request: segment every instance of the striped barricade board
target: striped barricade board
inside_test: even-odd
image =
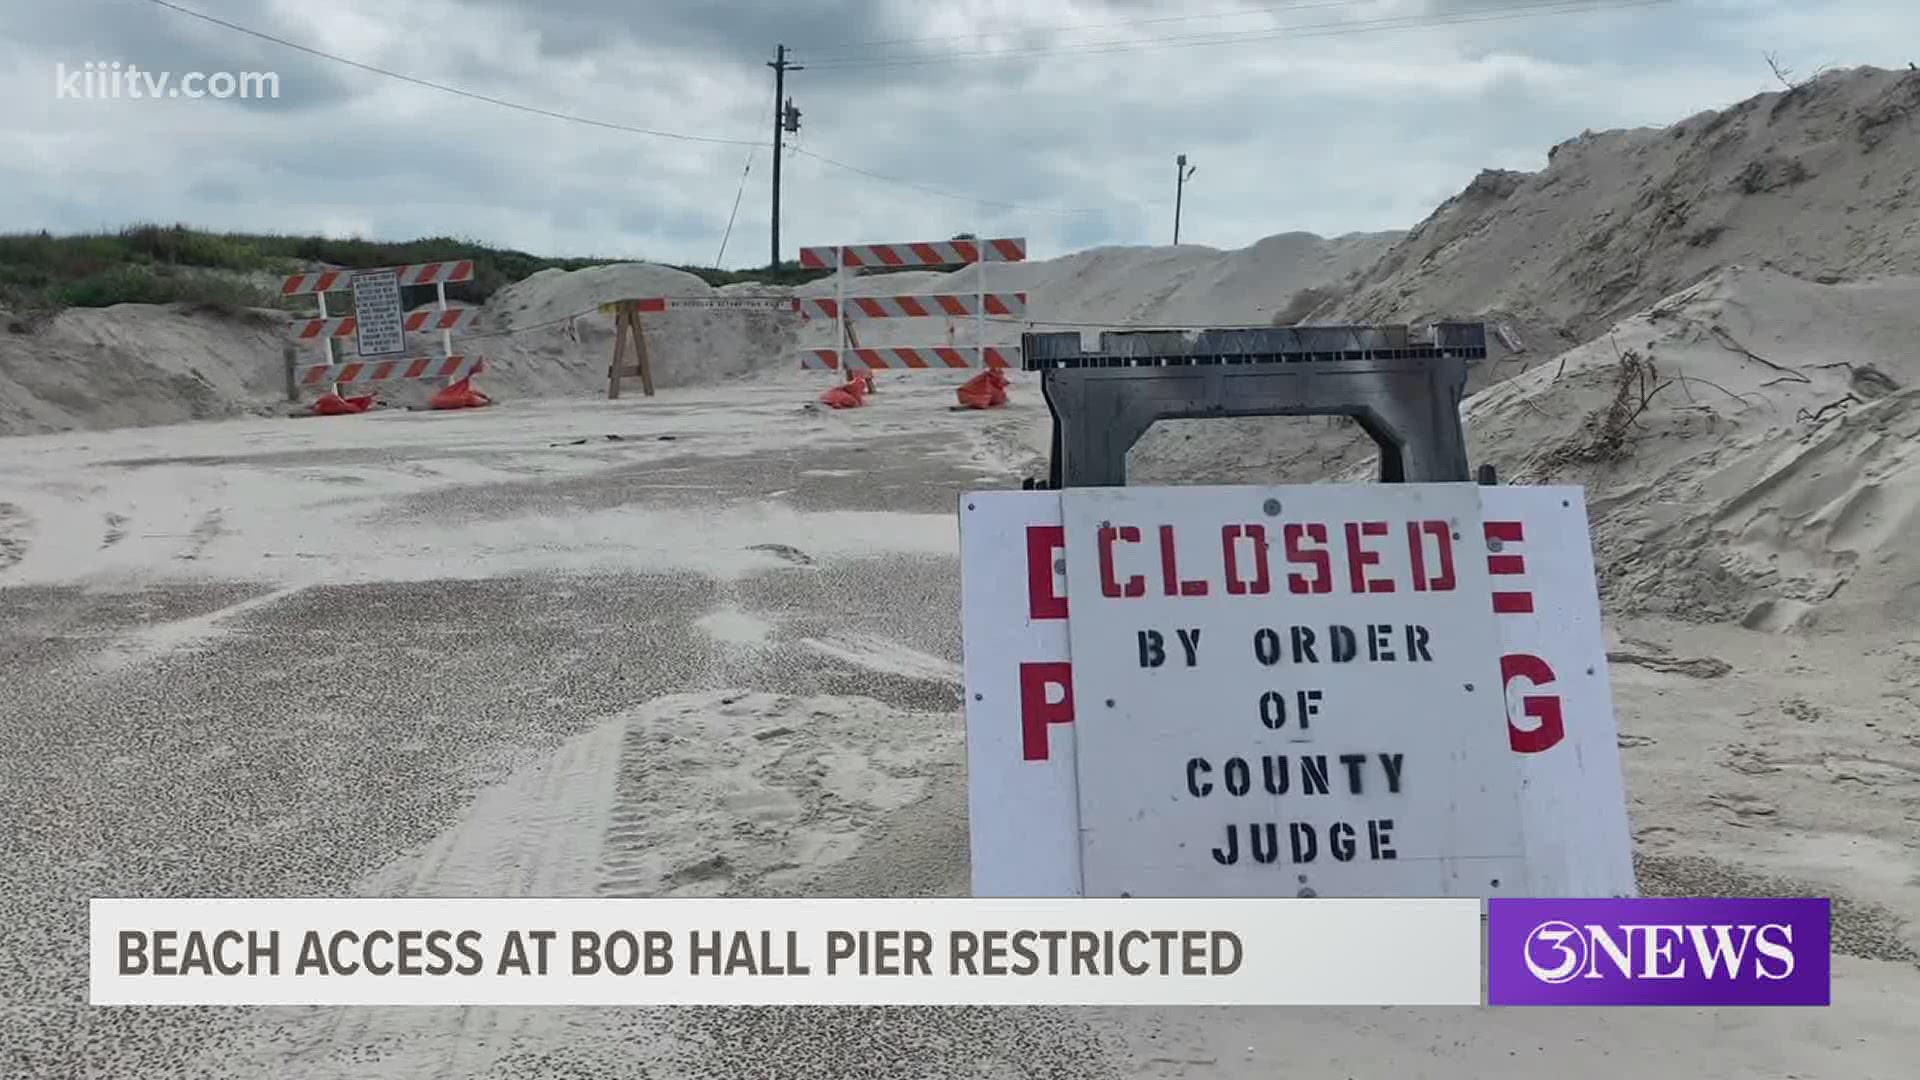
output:
[[[407,313],[404,320],[404,328],[407,333],[453,331],[470,329],[479,319],[479,308],[438,310],[423,309]],[[296,335],[300,341],[309,341],[325,338],[338,339],[353,338],[357,328],[356,316],[341,316],[322,319],[316,318],[303,320],[297,324]]]
[[[334,364],[317,364],[302,369],[298,378],[301,385],[314,386],[424,379],[441,379],[456,380],[484,371],[484,359],[477,356],[450,355],[371,360],[356,359]]]
[[[802,368],[814,370],[907,369],[954,369],[1017,368],[1019,364],[1019,349],[1011,347],[991,346],[926,346],[922,347],[871,347],[840,349],[810,349],[802,352]]]
[[[288,275],[283,281],[281,296],[305,295],[350,289],[355,275],[391,272],[396,274],[401,286],[440,285],[471,281],[474,275],[474,264],[470,259],[374,269],[334,269]]]
[[[808,247],[800,250],[800,266],[806,269],[866,269],[961,266],[981,262],[1020,262],[1026,259],[1026,242],[1023,237],[984,240],[966,240]]]
[[[868,297],[849,297],[843,303],[833,298],[798,298],[791,303],[803,319],[837,319],[843,309],[848,320],[926,317],[972,317],[983,312],[990,317],[1023,318],[1027,310],[1027,294],[1023,292],[1007,293],[905,295]]]

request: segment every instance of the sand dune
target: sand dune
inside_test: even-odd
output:
[[[1730,264],[1771,269],[1816,281],[1920,271],[1920,72],[1863,68],[1829,73],[1792,91],[1762,94],[1723,110],[1701,113],[1665,128],[1583,134],[1553,148],[1547,168],[1537,173],[1488,171],[1440,208],[1362,276],[1350,293],[1314,313],[1320,320],[1415,321],[1434,316],[1493,316],[1509,323],[1538,357],[1589,340],[1618,320]]]

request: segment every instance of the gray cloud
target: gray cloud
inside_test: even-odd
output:
[[[1201,168],[1187,194],[1184,239],[1233,247],[1294,228],[1333,232],[1408,227],[1485,166],[1539,167],[1548,147],[1585,129],[1669,122],[1769,87],[1761,51],[1774,48],[1805,73],[1824,63],[1905,64],[1902,43],[1920,38],[1920,6],[1905,0],[1836,0],[1813,11],[1791,0],[1690,0],[1617,11],[1339,35],[1291,36],[1274,28],[1403,15],[1487,13],[1497,0],[1381,0],[1309,7],[1273,0],[1273,11],[1234,19],[1188,18],[1219,9],[1159,0],[1027,0],[1026,4],[909,0],[441,0],[400,5],[364,0],[302,6],[272,0],[181,0],[219,17],[393,70],[542,108],[642,127],[761,142],[770,134],[772,46],[785,41],[805,66],[788,84],[804,115],[798,147],[921,186],[884,183],[800,155],[787,161],[786,246],[988,231],[1027,234],[1037,255],[1105,243],[1164,242],[1170,232],[1173,154],[1187,152]],[[707,262],[714,258],[748,148],[681,143],[530,116],[332,64],[135,0],[48,3],[0,2],[0,145],[0,229],[91,229],[146,218],[234,228],[460,234],[530,250]],[[277,70],[283,83],[278,103],[52,101],[52,65],[105,57],[174,70]],[[765,259],[770,156],[760,148],[729,247],[729,263]],[[1085,43],[1130,39],[1149,46],[1221,32],[1242,35],[1236,44],[1088,53]],[[923,187],[1039,209],[1008,209],[928,194]],[[1039,47],[1063,51],[1002,59],[956,55]],[[864,67],[847,59],[905,58],[908,63]]]

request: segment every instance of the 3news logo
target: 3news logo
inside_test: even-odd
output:
[[[1830,1004],[1830,907],[1827,899],[1495,899],[1488,900],[1489,1005],[1737,1006],[1825,1006]]]

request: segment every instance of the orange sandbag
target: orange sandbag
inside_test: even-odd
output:
[[[311,408],[315,415],[346,415],[366,412],[376,400],[376,395],[372,394],[344,397],[335,392],[328,392],[316,400]]]
[[[1008,402],[1007,388],[1009,384],[1006,376],[1000,369],[994,368],[985,371],[971,379],[957,389],[956,396],[961,407],[972,409],[982,409],[1005,406]]]
[[[864,397],[872,388],[872,379],[870,374],[863,376],[854,376],[850,374],[847,383],[824,392],[819,397],[819,401],[830,408],[843,409],[860,407],[865,404]]]
[[[466,376],[433,394],[428,403],[430,409],[442,410],[483,407],[493,404],[489,397],[471,387],[471,376]]]

